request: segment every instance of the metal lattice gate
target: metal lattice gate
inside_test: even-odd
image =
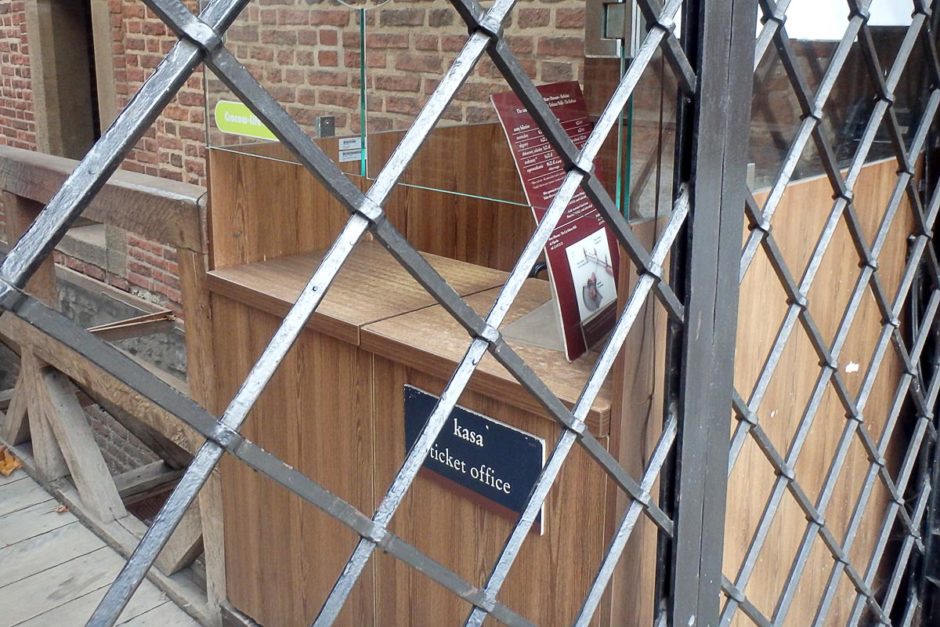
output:
[[[211,0],[197,17],[178,0],[143,0],[179,36],[180,40],[2,263],[2,307],[75,350],[199,432],[207,441],[91,619],[94,625],[112,625],[214,468],[226,453],[285,487],[350,528],[361,538],[314,622],[330,625],[377,548],[409,565],[473,606],[466,623],[481,624],[488,615],[509,625],[528,622],[500,600],[500,590],[572,447],[581,446],[630,501],[578,615],[578,624],[589,624],[626,545],[642,516],[656,527],[660,540],[656,623],[714,625],[749,620],[760,625],[783,623],[795,601],[815,551],[825,555],[827,583],[814,603],[816,624],[827,624],[838,587],[849,584],[855,600],[845,622],[913,623],[930,610],[937,565],[930,563],[933,534],[922,534],[934,504],[935,408],[940,381],[935,363],[935,319],[940,303],[940,267],[932,238],[940,193],[930,186],[930,160],[940,89],[934,6],[926,0],[911,1],[912,20],[891,63],[885,64],[868,23],[871,0],[847,0],[847,28],[813,85],[792,47],[785,25],[787,1],[713,0],[638,0],[649,30],[583,149],[577,151],[502,37],[503,24],[516,2],[496,0],[485,8],[475,0],[451,1],[471,36],[367,193],[349,180],[224,46],[222,36],[250,0]],[[220,418],[180,395],[118,352],[22,292],[27,280],[192,72],[202,62],[256,114],[349,211],[349,221]],[[239,434],[239,428],[357,243],[369,231],[468,332],[467,351],[376,512],[361,512]],[[446,107],[484,54],[491,59],[565,162],[568,175],[489,313],[479,317],[386,218],[382,205]],[[518,521],[482,588],[468,582],[390,531],[389,524],[484,353],[489,352],[564,427]],[[499,327],[567,204],[580,186],[599,208],[640,275],[575,407],[569,411],[501,337]],[[592,171],[595,158],[657,50],[666,58],[679,84],[673,211],[651,250],[644,247]],[[664,420],[661,438],[645,460],[643,476],[632,476],[585,427],[586,415],[646,302],[665,310],[670,322]],[[782,66],[800,109],[791,135],[776,138],[786,154],[759,200],[746,173],[755,73],[772,53]],[[796,266],[775,237],[777,209],[809,146],[832,189],[833,202],[808,257]],[[788,302],[780,320],[765,330],[771,341],[754,380],[744,387],[734,377],[739,290],[757,259],[762,259]],[[782,443],[767,432],[772,418],[762,404],[789,343],[799,337],[811,347],[820,366],[794,432]],[[858,254],[857,273],[833,334],[824,332],[808,299],[830,244],[843,228]],[[740,456],[751,447],[775,479],[750,537],[724,538],[729,488]],[[850,147],[832,134],[829,98],[856,41],[873,90]],[[774,565],[786,576],[770,600],[756,600],[749,591],[783,502],[799,509],[805,522],[793,560]],[[826,397],[839,402],[845,423],[817,490],[809,490],[795,468]],[[888,147],[897,167],[889,202],[879,208],[877,227],[866,231],[854,202],[856,184],[876,140]],[[840,369],[843,348],[856,316],[870,298],[880,316],[861,384],[850,387]],[[827,523],[833,491],[845,478],[850,449],[859,445],[866,458],[855,505],[843,530]],[[888,291],[879,263],[892,225],[902,211],[910,212],[909,252],[895,289]],[[866,402],[888,356],[901,364],[887,413],[874,434]],[[851,552],[869,500],[877,489],[887,496],[873,549],[860,557]],[[901,125],[895,91],[906,74],[924,73],[915,116]],[[723,562],[730,542],[741,544],[738,564]],[[909,69],[915,52],[924,62]]]

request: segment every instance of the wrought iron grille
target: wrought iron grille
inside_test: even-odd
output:
[[[848,1],[845,33],[835,46],[815,89],[798,61],[786,27],[787,1],[761,0],[762,26],[757,38],[755,68],[775,49],[800,108],[801,118],[765,200],[759,203],[750,189],[746,200],[747,236],[739,271],[743,283],[761,250],[786,296],[787,308],[779,327],[767,332],[774,339],[752,387],[736,388],[733,400],[735,419],[728,470],[731,475],[742,470],[735,466],[750,439],[776,476],[740,563],[725,565],[721,624],[729,624],[742,614],[759,625],[784,623],[810,568],[824,568],[829,576],[818,600],[808,601],[806,594],[799,596],[801,604],[814,603],[813,624],[835,622],[892,624],[912,622],[922,600],[915,590],[895,608],[913,550],[923,551],[921,528],[931,489],[930,477],[916,467],[933,437],[934,408],[940,383],[935,368],[922,366],[935,326],[940,280],[932,235],[940,199],[937,193],[923,195],[918,163],[930,139],[940,96],[933,16],[927,2],[916,1],[911,5],[912,19],[890,64],[882,64],[887,51],[878,49],[868,19],[872,2]],[[833,193],[833,202],[815,244],[807,261],[800,267],[780,248],[772,228],[787,217],[776,213],[802,156],[813,149]],[[819,359],[819,374],[785,447],[766,430],[774,417],[763,402],[787,347],[802,333]],[[831,341],[808,298],[838,229],[849,235],[858,257],[858,274]],[[829,100],[854,44],[861,54],[870,84],[868,118],[858,126],[862,130],[846,167],[836,156],[848,147],[833,142]],[[770,531],[788,494],[805,517],[805,528],[790,562],[776,565],[787,572],[782,586],[756,603],[746,590],[771,536]],[[861,169],[869,158],[879,131],[886,135],[898,170],[888,205],[877,208],[878,225],[871,237],[865,232],[855,196]],[[797,473],[798,462],[828,393],[834,395],[846,419],[818,491],[806,487],[808,476]],[[857,388],[849,384],[839,362],[865,301],[874,302],[880,319],[869,363],[855,364],[864,373]],[[847,462],[853,445],[860,445],[865,457],[864,477],[843,530],[826,520],[833,517],[832,499],[840,483],[847,482]],[[899,280],[886,280],[878,262],[902,210],[910,212],[909,251]],[[903,132],[894,95],[905,71],[926,73],[927,88],[921,95],[921,117],[910,121],[911,134]],[[862,556],[851,553],[876,488],[885,490],[887,500],[874,547]],[[865,413],[880,371],[892,351],[901,365],[885,415]],[[847,579],[855,598],[848,613],[833,619],[834,598]],[[874,585],[890,542],[896,545],[890,574]],[[908,70],[914,51],[919,49],[926,62]],[[913,406],[914,423],[898,428],[905,420],[906,402]],[[812,559],[815,546],[823,546],[826,559]],[[892,454],[901,461],[889,461],[889,448],[902,446]]]
[[[113,624],[224,453],[233,456],[346,525],[361,538],[314,622],[333,623],[376,548],[407,564],[472,605],[466,624],[481,624],[488,615],[508,625],[529,622],[500,601],[499,593],[557,476],[574,446],[581,446],[629,501],[575,622],[588,625],[641,516],[656,526],[664,557],[659,576],[657,620],[683,625],[729,623],[742,615],[761,625],[784,622],[817,539],[830,555],[831,574],[815,620],[824,624],[840,579],[847,578],[857,594],[850,621],[896,622],[894,609],[912,553],[925,551],[920,531],[931,487],[927,470],[918,464],[935,439],[933,410],[940,382],[936,369],[922,366],[940,303],[940,272],[932,240],[940,193],[922,199],[918,159],[928,147],[940,96],[940,73],[931,8],[925,0],[912,0],[913,19],[893,64],[884,71],[867,22],[870,0],[849,0],[847,28],[814,92],[795,59],[785,24],[788,0],[761,0],[762,25],[755,43],[756,5],[748,0],[637,0],[649,30],[582,150],[576,149],[505,42],[502,26],[516,2],[496,0],[485,8],[476,0],[451,0],[471,34],[390,159],[365,194],[345,176],[223,44],[223,34],[250,0],[211,0],[197,17],[178,0],[143,0],[180,38],[144,86],[85,158],[0,265],[0,306],[74,349],[154,403],[182,419],[207,440],[90,620],[93,625]],[[350,218],[221,417],[213,415],[110,347],[21,291],[27,280],[200,62],[208,66],[349,211]],[[360,511],[238,433],[243,422],[355,246],[369,231],[468,333],[467,350],[375,513]],[[479,317],[386,218],[383,204],[447,106],[486,53],[564,161],[568,175],[487,315]],[[487,350],[564,429],[483,587],[472,584],[388,530],[390,523],[473,372]],[[500,335],[499,327],[570,199],[580,186],[600,210],[640,274],[574,408],[569,410]],[[669,63],[680,85],[673,211],[651,250],[644,247],[593,172],[593,161],[658,49]],[[639,477],[632,476],[585,427],[586,415],[646,302],[665,310],[670,322],[663,432]],[[746,182],[746,144],[754,71],[773,45],[802,110],[802,118],[766,200],[761,205]],[[753,389],[732,390],[738,286],[762,250],[788,299],[788,308]],[[810,140],[835,194],[832,207],[806,268],[791,268],[772,231],[779,203]],[[786,451],[767,435],[762,400],[789,339],[804,332],[821,362],[816,386]],[[726,490],[743,447],[753,440],[777,477],[741,564],[722,567]],[[826,128],[826,101],[856,38],[875,88],[873,109],[845,174]],[[859,254],[860,272],[833,340],[828,342],[809,308],[808,294],[838,224],[844,223]],[[809,521],[774,607],[766,608],[750,597],[748,587],[784,494],[790,494]],[[855,182],[883,122],[898,164],[896,185],[874,240],[866,237],[852,199]],[[793,470],[826,391],[832,389],[845,410],[845,427],[816,500]],[[861,388],[851,391],[839,370],[840,353],[864,295],[872,295],[883,320]],[[843,538],[826,521],[827,508],[852,443],[858,441],[870,461],[856,507]],[[925,49],[930,86],[915,133],[908,139],[900,127],[893,92],[916,45]],[[909,257],[896,293],[887,293],[879,273],[879,256],[903,198],[908,198],[914,225]],[[865,413],[867,398],[887,351],[894,351],[904,367],[880,438],[870,432]],[[875,550],[860,563],[849,554],[875,485],[884,487],[891,498]],[[893,474],[885,453],[907,402],[917,414],[900,467]],[[875,590],[872,585],[890,538],[901,543],[887,584]],[[914,585],[900,616],[908,623],[922,601]],[[749,230],[742,255],[739,239],[746,216]],[[918,317],[907,325],[901,318],[915,308]],[[679,12],[684,20],[681,37],[675,34]]]

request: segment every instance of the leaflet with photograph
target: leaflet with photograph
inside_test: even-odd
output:
[[[609,333],[616,321],[616,292],[619,251],[616,238],[583,190],[578,188],[545,246],[545,256],[560,317],[567,360],[573,361],[599,342]],[[564,164],[513,91],[493,95],[492,100],[509,143],[526,196],[537,222],[541,221],[566,176]],[[582,148],[593,128],[580,86],[576,81],[540,86],[539,91],[577,148]],[[597,168],[594,175],[602,177]]]

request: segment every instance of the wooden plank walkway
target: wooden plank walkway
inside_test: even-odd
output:
[[[68,511],[58,511],[59,503],[21,469],[7,478],[0,476],[0,625],[34,627],[84,625],[125,561]],[[145,580],[132,599],[119,620],[120,625],[174,627],[199,625],[150,582]]]

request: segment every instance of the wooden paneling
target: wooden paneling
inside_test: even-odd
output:
[[[485,124],[438,127],[430,133],[400,179],[400,183],[434,188],[503,201],[525,203],[525,197],[505,134],[500,124]],[[369,138],[369,176],[376,176],[389,159],[405,133],[398,131],[371,134]]]
[[[436,128],[429,136],[389,197],[386,207],[391,222],[420,250],[502,270],[510,270],[535,227],[535,221],[526,201],[504,133],[499,123]],[[376,176],[401,140],[401,131],[372,134],[369,139],[369,175]]]
[[[255,407],[244,429],[247,436],[369,514],[404,456],[402,385],[406,381],[437,393],[470,341],[465,331],[411,281],[383,280],[371,285],[368,272],[388,266],[387,253],[373,243],[363,243],[364,249],[321,307],[346,333],[327,326],[305,330]],[[223,470],[227,591],[233,605],[264,624],[294,624],[309,620],[324,599],[352,549],[356,536],[340,525],[240,464],[225,460]],[[541,622],[570,619],[581,604],[578,595],[560,593],[575,585],[585,593],[599,565],[604,543],[606,476],[579,448],[573,452],[547,510],[550,522],[544,536],[532,538],[522,556],[539,578],[552,582],[541,597],[530,597],[529,580],[520,570],[507,584],[507,599]],[[219,369],[215,411],[230,398],[274,331],[278,320],[310,270],[309,258],[292,271],[296,258],[218,271],[213,276],[225,275],[229,285],[213,295],[213,347],[225,369]],[[473,582],[481,578],[484,556],[493,561],[513,523],[451,493],[426,493],[423,478],[412,499],[433,498],[436,512],[464,522],[433,527],[442,533],[427,535],[427,518],[410,504],[396,518],[406,535],[420,533],[430,552]],[[388,624],[407,619],[419,624],[442,624],[467,610],[436,587],[431,593],[422,577],[377,556],[375,568],[387,563],[389,580],[373,600],[373,575],[365,573],[342,621],[346,624]],[[488,357],[470,387],[488,393],[467,392],[460,403],[546,439],[549,448],[559,436],[559,428],[504,370]],[[569,406],[589,373],[590,358],[569,365],[559,353],[520,345],[516,348]],[[503,273],[443,259],[432,260],[460,293],[502,282]],[[543,303],[550,295],[546,282],[529,280],[507,322]],[[589,416],[589,425],[606,445],[610,400],[606,387]],[[490,306],[497,290],[489,289],[467,297],[481,314]],[[394,355],[397,365],[379,358],[373,375],[373,354],[354,345],[360,339],[364,347]],[[468,541],[456,545],[451,533],[465,534]],[[373,477],[373,463],[382,464],[383,476]]]
[[[763,368],[788,302],[763,248],[757,254],[741,286],[736,359],[735,386],[747,399]],[[803,327],[797,324],[786,346],[758,411],[761,426],[780,453],[786,455],[820,373],[820,361]],[[749,436],[729,478],[724,564],[725,575],[734,580],[777,476],[754,440]],[[801,276],[832,206],[832,190],[827,178],[818,178],[790,184],[773,219],[773,234],[793,275]],[[806,517],[788,491],[782,501],[745,593],[757,608],[769,616],[774,610],[807,525]],[[844,220],[839,222],[808,297],[809,311],[827,343],[831,345],[860,272],[858,255]],[[821,403],[795,467],[796,479],[814,502],[818,498],[846,425],[846,411],[831,383],[823,391]],[[839,357],[839,373],[854,399],[867,373],[881,327],[881,316],[869,287],[863,297]],[[852,438],[839,479],[824,515],[828,526],[842,543],[870,463],[858,435]],[[855,207],[870,247],[896,180],[897,163],[892,160],[866,166],[855,188]],[[817,535],[786,622],[795,626],[811,623],[834,561]],[[894,349],[889,346],[864,409],[865,427],[876,444],[880,437],[903,367]],[[893,222],[880,259],[879,279],[890,300],[895,296],[907,255],[906,239],[914,227],[909,205],[905,198]],[[866,568],[890,498],[879,478],[869,500],[850,557],[860,572]],[[856,593],[844,575],[827,623],[845,624]],[[894,476],[898,461],[892,445],[887,457]],[[739,624],[750,623],[739,613]]]
[[[304,331],[249,416],[243,431],[246,436],[361,510],[371,514],[373,433],[369,390],[371,378],[371,360],[353,346],[319,333]],[[227,584],[228,597],[235,606],[265,625],[308,624],[326,597],[358,538],[341,524],[237,461],[226,458],[222,466]],[[220,399],[229,400],[276,328],[279,319],[221,297],[214,297],[216,354],[224,356],[226,367],[220,371]],[[371,575],[366,574],[347,604],[339,624],[360,626],[372,621]]]
[[[578,445],[575,446],[550,494],[545,513],[546,524],[544,534],[532,533],[524,544],[517,561],[498,598],[537,625],[570,625],[597,571],[604,548],[603,526],[606,476]],[[482,586],[515,522],[494,513],[419,474],[391,524],[391,530],[473,584]],[[471,607],[413,569],[382,553],[373,557],[376,569],[376,625],[444,625],[461,624]],[[403,385],[410,384],[439,395],[446,381],[376,356],[374,376],[375,428],[383,444],[375,449],[376,495],[384,494],[404,459]],[[497,400],[472,392],[462,395],[460,405],[545,439],[549,451],[559,436],[560,429],[545,417],[523,411]]]
[[[440,128],[435,130],[404,173],[385,205],[390,220],[418,250],[502,270],[510,270],[535,226],[531,210],[523,204],[525,200],[505,137],[499,124]],[[213,267],[217,269],[327,248],[348,218],[348,212],[279,144],[264,143],[209,150],[209,176],[212,199],[210,235],[212,243]],[[403,136],[399,131],[369,136],[370,175],[377,174]],[[340,165],[364,191],[374,182],[358,175],[359,162]],[[336,139],[317,140],[328,156],[336,158]]]
[[[392,192],[386,205],[390,220],[408,239],[419,250],[501,270],[510,271],[536,226],[532,211],[527,207],[403,185],[399,185]]]
[[[217,269],[327,248],[334,240],[348,219],[348,213],[332,195],[308,172],[300,165],[219,150],[209,150],[209,179],[212,198],[211,205],[210,236],[212,267]]]
[[[4,190],[0,195],[5,212],[6,222],[6,241],[12,247],[20,238],[40,213],[44,206],[32,199],[19,196]],[[53,258],[50,254],[42,262],[38,269],[27,282],[26,291],[49,306],[57,308],[58,304],[58,296]]]
[[[245,427],[245,435],[369,515],[373,510],[373,455],[372,356],[358,349],[362,325],[430,306],[435,300],[414,281],[384,249],[372,242],[360,242],[306,331],[302,333],[249,417]],[[225,560],[228,597],[235,606],[265,625],[304,624],[315,615],[352,551],[357,537],[342,525],[238,462],[224,461],[222,470],[225,523]],[[208,283],[212,289],[212,338],[215,356],[227,367],[218,369],[214,411],[220,412],[235,392],[319,260],[319,253],[284,258],[212,272]],[[447,259],[430,257],[430,261],[462,296],[502,284],[504,273]],[[340,623],[360,626],[372,621],[372,576],[365,574]]]

